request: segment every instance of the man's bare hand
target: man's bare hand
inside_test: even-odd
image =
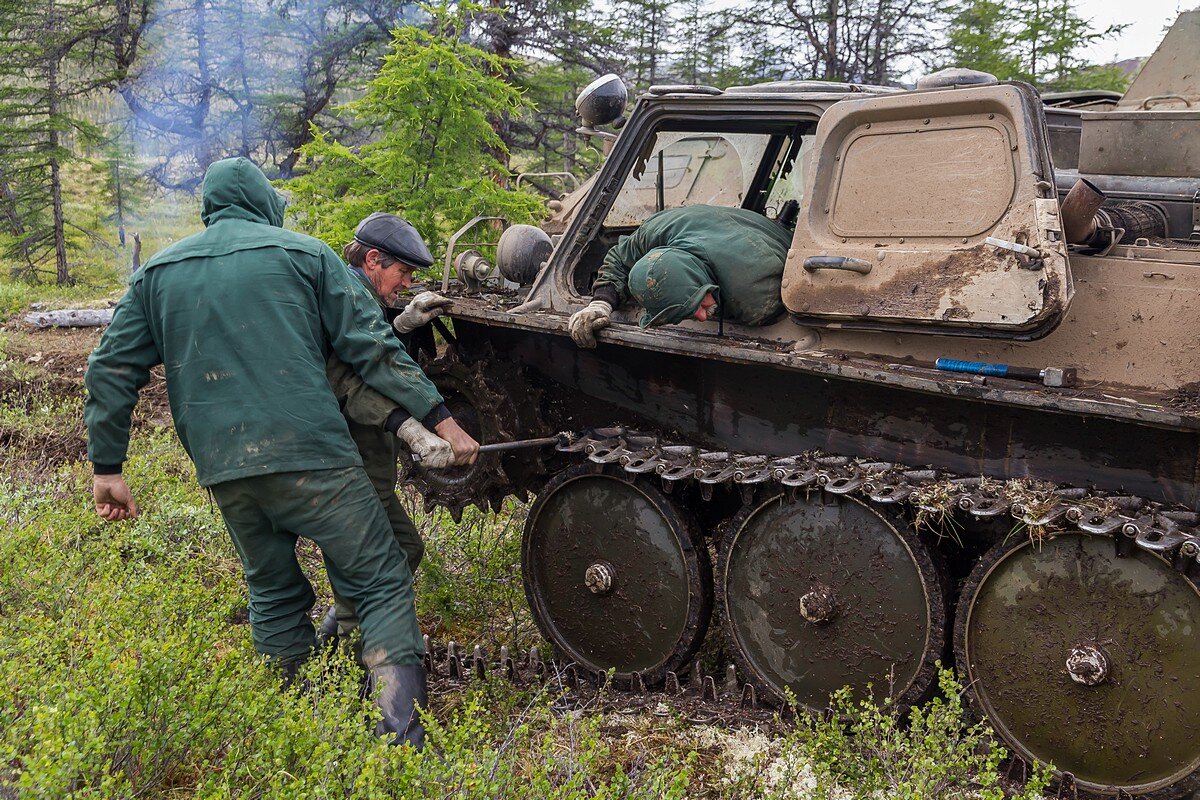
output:
[[[454,452],[456,465],[467,465],[475,463],[478,455],[479,443],[462,429],[452,416],[434,426],[438,436],[450,444]]]
[[[107,521],[111,522],[136,518],[138,514],[138,507],[122,475],[113,473],[112,475],[95,475],[93,482],[93,494],[96,512]]]

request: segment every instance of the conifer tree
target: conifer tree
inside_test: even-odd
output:
[[[668,0],[616,0],[615,7],[619,41],[623,42],[627,58],[626,69],[635,86],[641,89],[660,82],[669,77],[670,71],[667,57],[669,40],[672,32]]]
[[[523,112],[496,125],[497,132],[513,155],[513,168],[534,171],[589,171],[595,164],[592,149],[581,147],[582,139],[574,132],[577,125],[573,105],[578,92],[599,74],[619,71],[624,63],[618,58],[613,26],[601,20],[601,14],[590,0],[491,0],[488,6],[472,16],[479,33],[477,44],[488,52],[510,60],[511,69],[502,77],[525,94],[530,101]],[[555,193],[558,187],[536,178],[533,184],[546,193]]]
[[[1089,45],[1114,37],[1125,26],[1113,25],[1100,29],[1076,13],[1071,0],[1022,0],[1013,4],[991,0],[965,0],[946,7],[950,22],[947,36],[952,64],[990,72],[1003,79],[1025,80],[1042,90],[1101,89],[1124,90],[1128,80],[1117,68],[1092,65],[1082,55]]]
[[[99,130],[80,116],[73,114],[73,103],[105,82],[103,75],[96,71],[94,57],[100,41],[108,32],[107,4],[87,0],[0,0],[0,211],[8,253],[19,260],[18,272],[36,278],[48,263],[53,265],[54,278],[60,285],[72,282],[68,261],[68,222],[65,218],[62,177],[63,167],[74,158],[72,144],[98,140]]]
[[[1015,43],[1017,24],[1006,3],[995,0],[971,0],[947,8],[950,16],[947,37],[951,64],[991,73],[1002,80],[1008,80],[1021,74],[1021,63]]]
[[[348,241],[357,222],[371,212],[386,211],[404,216],[418,228],[436,252],[454,230],[476,215],[502,215],[514,222],[531,222],[541,210],[541,200],[528,192],[502,189],[493,177],[506,171],[495,153],[506,148],[492,125],[493,117],[512,117],[526,105],[521,93],[501,77],[511,65],[499,57],[465,42],[461,34],[469,21],[464,10],[436,9],[433,28],[406,27],[395,29],[392,47],[364,96],[341,107],[338,112],[355,123],[381,132],[377,139],[353,149],[318,129],[302,152],[311,163],[308,172],[287,183],[303,228],[335,246]]]

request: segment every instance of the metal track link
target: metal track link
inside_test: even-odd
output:
[[[1184,509],[1172,508],[1138,497],[1117,496],[1074,487],[1039,486],[1030,481],[966,477],[932,469],[811,452],[793,456],[778,457],[709,450],[666,442],[655,436],[623,428],[598,429],[556,447],[560,452],[581,454],[594,463],[616,465],[632,475],[657,474],[666,493],[681,481],[696,481],[705,500],[711,497],[714,485],[737,487],[746,495],[760,485],[776,485],[789,493],[817,488],[837,495],[854,495],[880,505],[905,503],[936,520],[957,512],[982,520],[1008,515],[1036,534],[1073,530],[1112,536],[1119,554],[1135,547],[1160,556],[1185,575],[1200,576],[1200,514]]]
[[[461,689],[496,677],[518,687],[529,687],[559,694],[558,704],[565,709],[589,706],[625,714],[645,712],[661,716],[677,715],[694,724],[746,725],[771,726],[792,722],[794,713],[791,708],[776,709],[759,701],[756,689],[749,683],[739,683],[734,665],[729,664],[723,677],[702,674],[696,669],[684,677],[669,671],[661,687],[649,686],[638,672],[623,680],[592,672],[574,664],[553,659],[545,660],[537,648],[515,653],[506,646],[491,654],[479,645],[468,648],[452,641],[443,646],[425,636],[425,664],[432,686],[447,689]]]

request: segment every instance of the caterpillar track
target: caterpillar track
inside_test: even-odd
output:
[[[559,657],[554,663],[502,651],[494,661],[452,647],[429,665],[452,679],[498,669],[513,681],[553,680],[574,691],[594,691],[609,673],[621,704],[668,701],[697,719],[765,721],[790,692],[802,709],[822,710],[831,691],[848,684],[861,694],[883,686],[900,709],[930,697],[939,661],[957,665],[975,713],[988,719],[1014,756],[1013,776],[1035,761],[1057,766],[1059,796],[1181,798],[1200,788],[1200,740],[1191,735],[1200,711],[1195,684],[1197,629],[1188,626],[1200,617],[1200,534],[1195,513],[1131,497],[1016,481],[1001,482],[903,465],[817,453],[777,457],[705,450],[622,428],[597,429],[557,448],[575,461],[550,479],[530,510],[522,549],[526,593],[540,629]],[[953,531],[988,544],[956,593],[936,538]],[[732,661],[721,676],[704,676],[696,658],[712,616],[720,620],[722,641]],[[719,522],[700,525],[690,508],[721,505]],[[647,543],[673,535],[668,545]]]

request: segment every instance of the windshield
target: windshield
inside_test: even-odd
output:
[[[650,140],[624,184],[605,220],[605,227],[635,227],[659,209],[658,187],[660,173],[662,178],[662,209],[702,204],[741,207],[771,139],[768,133],[720,133],[660,132]]]

